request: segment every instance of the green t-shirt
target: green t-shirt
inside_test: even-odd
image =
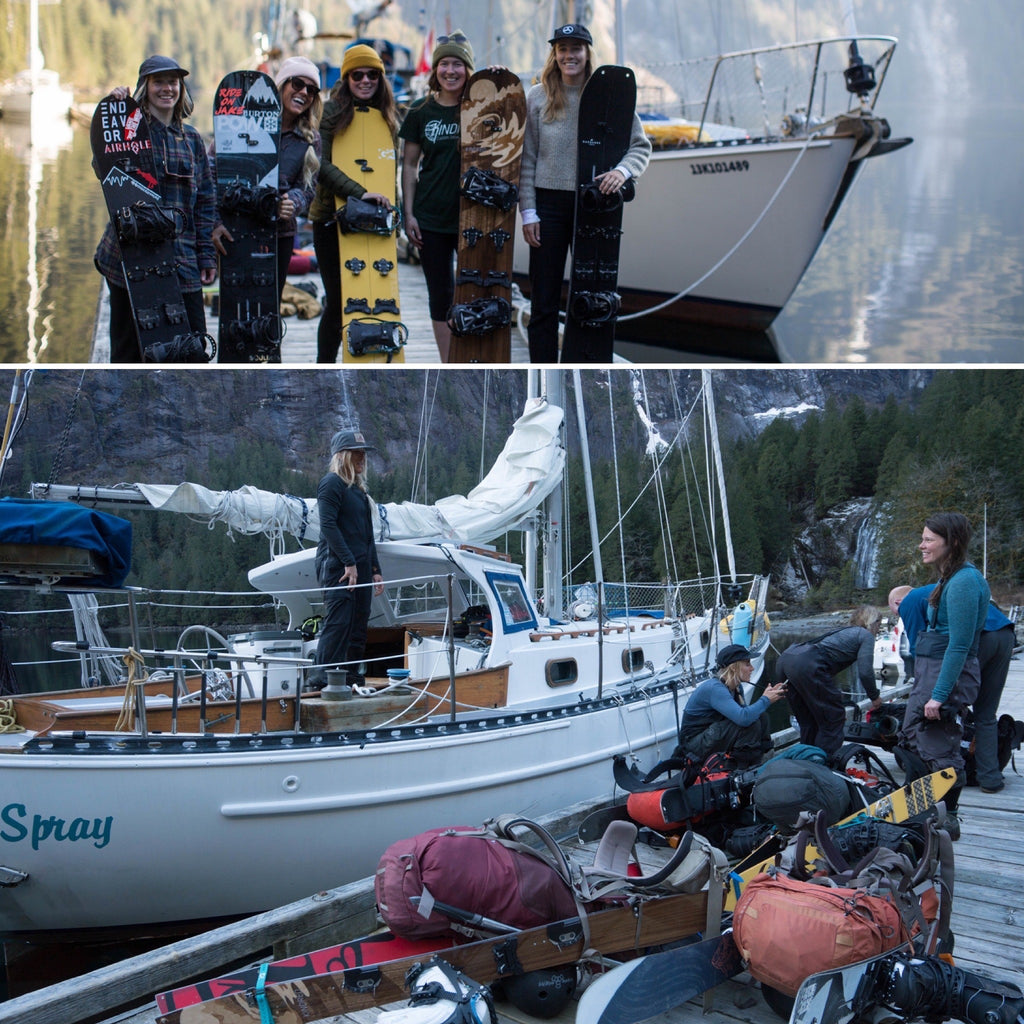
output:
[[[421,160],[412,212],[423,230],[457,234],[459,217],[460,139],[460,106],[442,106],[431,95],[410,107],[399,132],[401,139],[421,145]]]

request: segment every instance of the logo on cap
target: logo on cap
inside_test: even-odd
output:
[[[574,32],[574,27],[570,25],[562,27],[562,33],[566,35],[570,35]]]

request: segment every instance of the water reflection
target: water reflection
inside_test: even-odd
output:
[[[45,302],[45,297],[54,262],[57,258],[57,228],[45,228],[40,221],[40,200],[45,168],[55,164],[61,151],[70,149],[73,141],[73,130],[68,120],[58,119],[45,123],[34,117],[25,122],[5,121],[2,137],[4,148],[10,151],[20,166],[25,169],[27,181],[26,211],[27,219],[27,256],[24,274],[27,287],[27,299],[24,307],[26,330],[25,361],[30,364],[39,362],[48,345],[54,326],[53,317],[56,301]]]

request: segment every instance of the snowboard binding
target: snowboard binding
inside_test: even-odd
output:
[[[580,187],[579,201],[582,210],[589,214],[615,211],[625,203],[635,198],[635,183],[632,178],[628,178],[619,191],[607,194],[601,192],[597,182],[590,182]]]
[[[518,202],[519,191],[516,185],[503,179],[498,174],[474,166],[469,168],[463,176],[460,186],[460,193],[467,198],[484,206],[491,207],[508,213]]]
[[[278,197],[277,189],[266,185],[253,186],[241,181],[230,183],[222,190],[218,205],[221,212],[243,214],[267,223],[271,223],[277,221]]]
[[[188,333],[175,336],[172,341],[148,346],[144,351],[144,362],[167,363],[210,363],[216,358],[217,348],[216,342],[210,335],[201,333]]]
[[[620,297],[616,292],[598,291],[582,291],[574,294],[570,300],[568,312],[570,317],[583,326],[593,326],[609,322],[617,317],[620,306]]]
[[[938,1022],[953,1018],[969,1024],[1016,1024],[1024,1012],[1024,993],[1015,985],[998,981],[954,966],[937,957],[913,958],[901,952],[883,960],[875,983],[874,996],[875,1001],[897,1012],[906,1020],[922,1019],[929,1022]]]
[[[378,204],[350,197],[343,208],[337,212],[337,222],[342,233],[347,234],[360,232],[389,236],[395,229],[395,211]]]
[[[506,299],[499,297],[482,297],[466,303],[454,305],[449,312],[448,325],[454,335],[482,335],[509,325],[511,321],[511,305]]]
[[[270,361],[280,361],[280,344],[284,331],[284,325],[279,313],[269,313],[250,320],[234,320],[227,324],[227,336],[232,352],[241,355],[276,357]]]
[[[176,211],[164,208],[155,204],[140,200],[128,206],[120,208],[115,215],[115,229],[120,242],[127,245],[136,244],[153,245],[163,241],[175,238],[180,231]]]
[[[405,343],[408,333],[404,323],[371,319],[358,319],[350,322],[347,328],[347,339],[349,351],[353,356],[360,356],[378,352],[393,355],[398,352]]]

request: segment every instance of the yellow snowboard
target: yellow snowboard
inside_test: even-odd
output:
[[[403,362],[407,331],[400,317],[397,265],[396,230],[397,210],[385,215],[382,208],[360,201],[337,199],[339,242],[341,258],[342,328],[341,349],[343,363],[368,364]],[[394,141],[383,115],[375,108],[356,107],[351,125],[342,133],[334,136],[330,160],[348,176],[364,185],[368,192],[384,194],[394,206],[396,195],[396,154]]]

